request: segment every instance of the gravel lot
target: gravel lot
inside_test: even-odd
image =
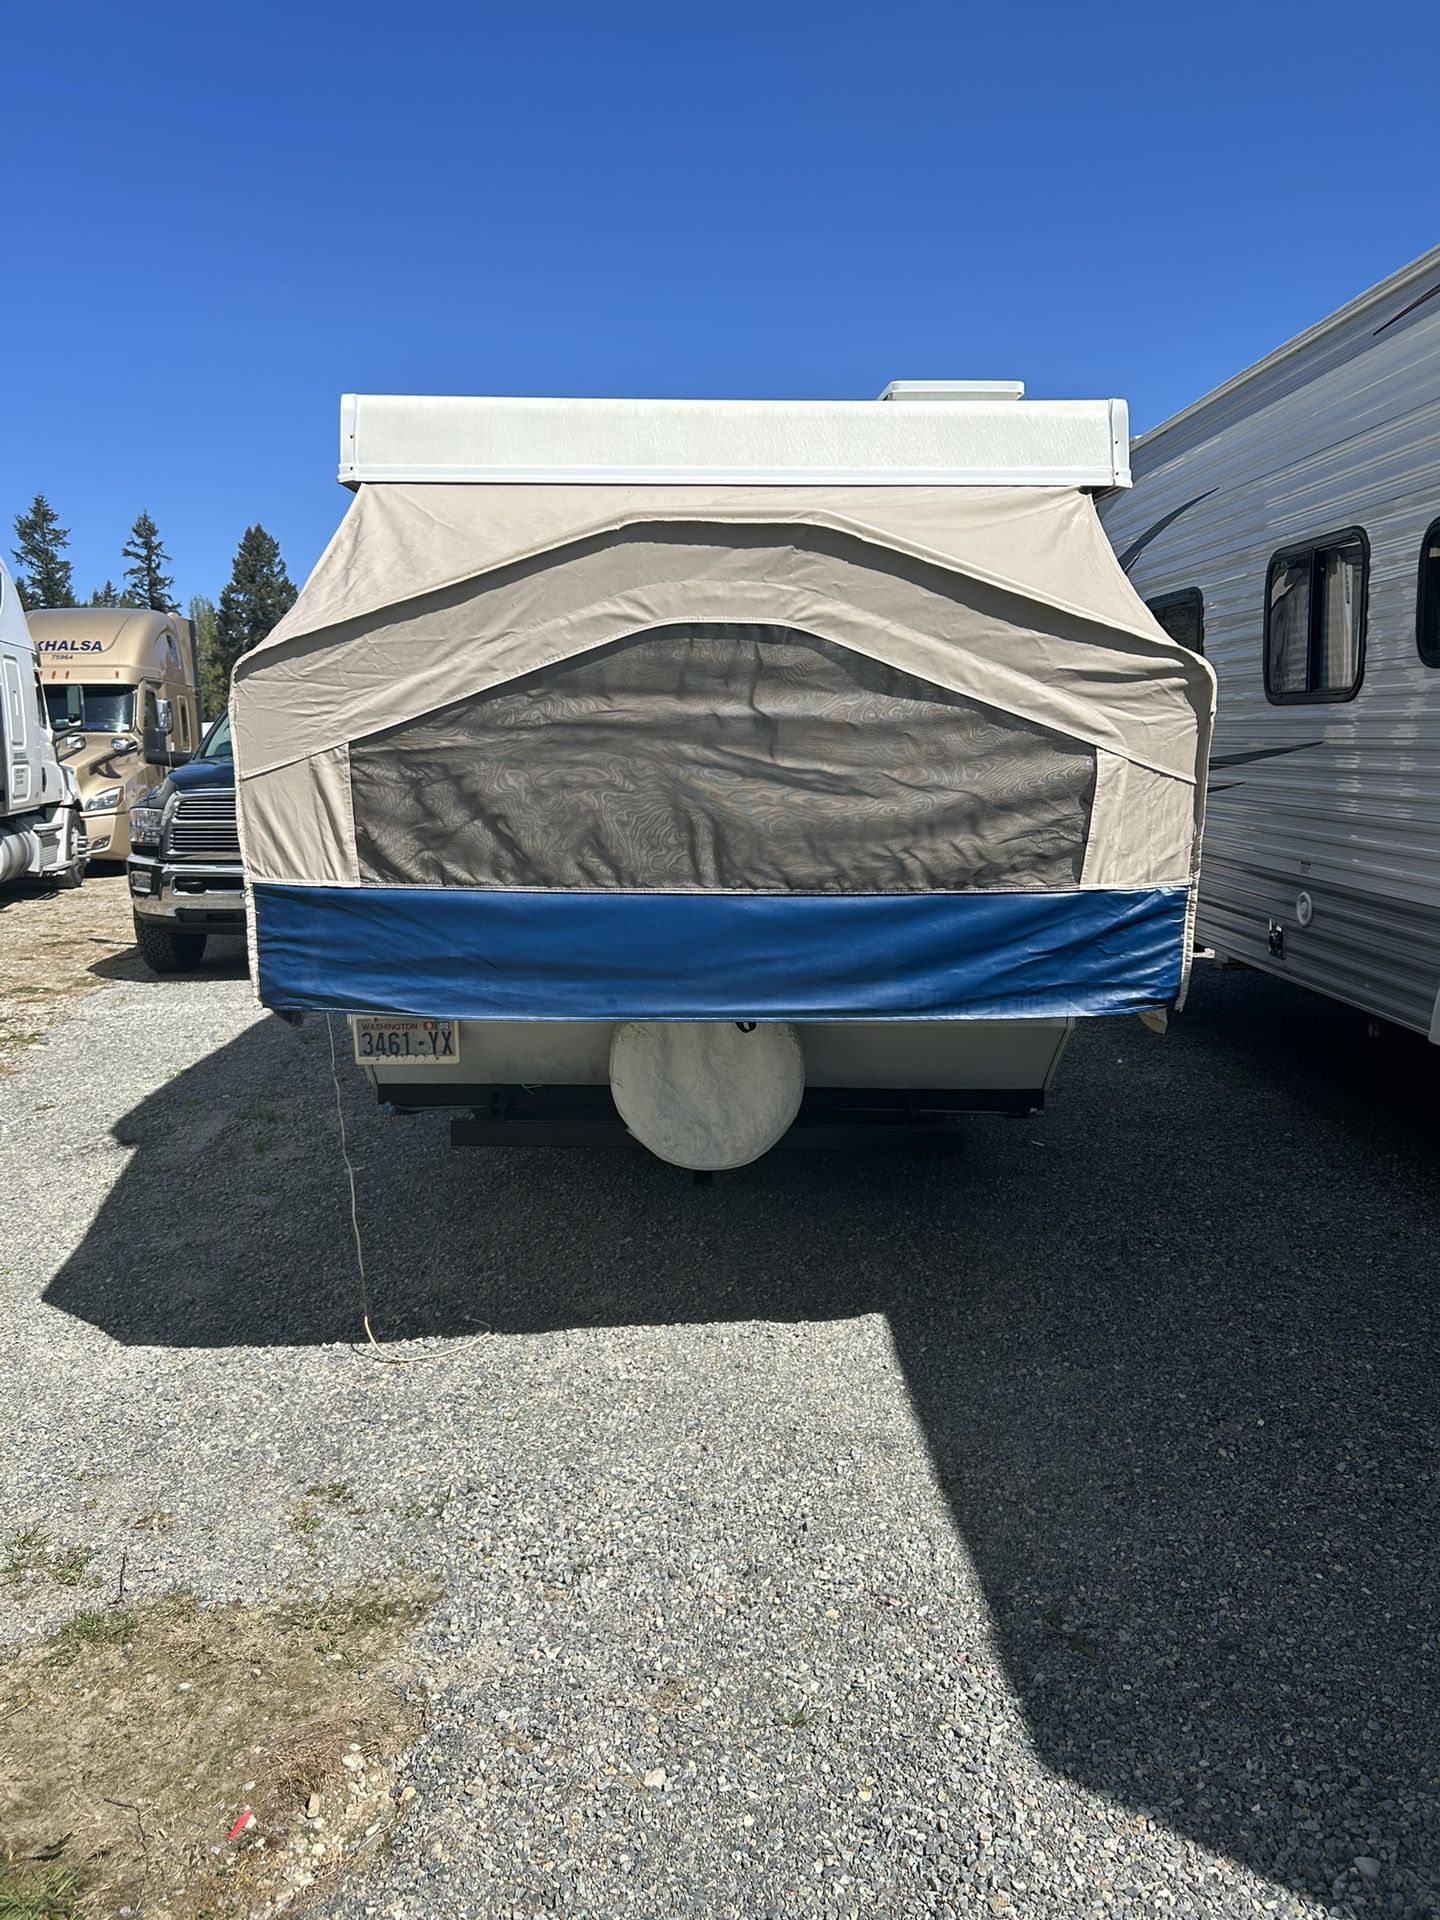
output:
[[[1162,1041],[1132,1022],[1095,1024],[1075,1040],[1048,1115],[1029,1123],[976,1120],[956,1161],[777,1156],[704,1189],[641,1154],[450,1154],[444,1120],[383,1118],[355,1070],[341,1063],[383,1361],[362,1345],[324,1023],[292,1030],[258,1014],[234,946],[197,978],[161,983],[121,956],[0,1085],[6,1513],[128,1572],[135,1599],[185,1580],[216,1600],[412,1567],[447,1589],[421,1643],[432,1720],[407,1769],[418,1796],[395,1848],[326,1909],[337,1916],[655,1916],[1440,1914],[1440,1605],[1435,1356],[1440,1073],[1431,1050],[1256,976],[1201,968],[1190,1008]],[[25,1638],[62,1618],[77,1596],[17,1600],[0,1587],[0,1637]],[[304,1531],[293,1520],[306,1485],[346,1483],[356,1496]],[[137,1516],[173,1514],[163,1536],[136,1535]]]

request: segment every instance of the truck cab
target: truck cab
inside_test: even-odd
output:
[[[189,622],[172,613],[126,607],[53,609],[30,615],[49,712],[62,759],[73,769],[80,788],[92,858],[122,863],[130,850],[129,808],[151,781],[141,747],[145,735],[161,729],[174,751],[188,758],[200,743],[198,680],[193,629]]]
[[[34,640],[12,576],[0,562],[0,883],[28,877],[51,880],[73,888],[83,880],[87,855],[86,829],[75,775],[59,759],[37,670]]]
[[[208,936],[215,933],[244,934],[245,924],[243,878],[236,822],[234,763],[228,712],[211,727],[195,757],[165,748],[163,729],[153,728],[145,738],[146,757],[150,764],[169,766],[163,782],[140,795],[129,811],[130,854],[127,867],[137,945],[150,970],[163,974],[190,971],[202,961]]]

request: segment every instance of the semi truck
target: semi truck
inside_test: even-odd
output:
[[[190,622],[171,612],[122,607],[43,610],[30,615],[45,696],[61,759],[74,770],[82,798],[91,858],[122,864],[130,850],[129,807],[155,780],[142,751],[145,736],[159,734],[184,756],[193,755],[201,737],[195,638]]]
[[[0,884],[27,878],[47,879],[65,887],[78,887],[83,880],[87,857],[86,825],[74,770],[59,760],[37,671],[34,640],[12,576],[0,562]]]

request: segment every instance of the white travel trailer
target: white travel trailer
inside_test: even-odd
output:
[[[1133,491],[1104,499],[1100,513],[1121,563],[1162,626],[1209,657],[1218,675],[1218,711],[1212,758],[1197,932],[1218,951],[1440,1040],[1440,247],[1135,442]]]
[[[1127,434],[1120,402],[1025,402],[1017,385],[892,387],[881,401],[784,403],[355,398],[343,403],[341,475],[358,497],[289,616],[236,667],[231,705],[254,975],[262,1001],[279,1011],[350,1014],[356,1054],[382,1098],[399,1107],[455,1106],[458,1141],[636,1140],[698,1172],[745,1163],[772,1145],[938,1139],[962,1110],[1035,1111],[1077,1017],[1164,1012],[1184,993],[1213,682],[1205,662],[1167,637],[1127,585],[1101,530],[1090,491],[1126,483]]]
[[[24,878],[48,879],[68,888],[82,884],[88,849],[79,791],[73,771],[59,762],[37,667],[35,645],[12,576],[0,561],[0,884]]]

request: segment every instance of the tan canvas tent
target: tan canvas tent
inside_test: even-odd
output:
[[[1166,638],[1120,573],[1085,490],[1038,483],[1034,424],[1012,474],[985,424],[992,485],[875,478],[853,485],[714,479],[597,481],[592,432],[582,466],[538,462],[527,481],[367,480],[293,611],[236,670],[232,706],[257,984],[270,1005],[464,1021],[927,1021],[1047,1019],[1172,1005],[1182,991],[1214,684],[1206,664]],[[403,474],[390,421],[384,471]]]

